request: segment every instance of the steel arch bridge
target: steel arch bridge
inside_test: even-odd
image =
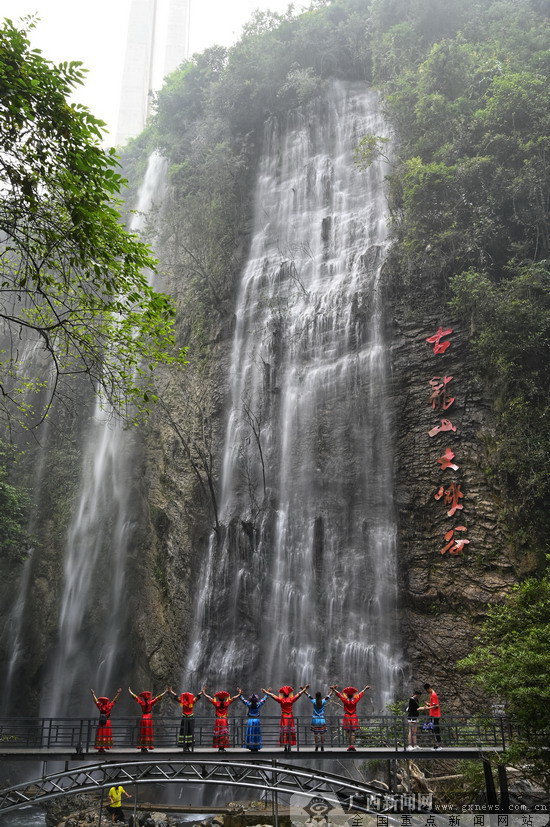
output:
[[[391,809],[391,804],[380,790],[369,784],[332,773],[299,766],[263,761],[228,761],[180,759],[176,760],[105,762],[80,767],[55,773],[0,791],[0,814],[59,797],[101,790],[116,784],[129,785],[156,783],[201,784],[251,788],[310,798],[317,796],[344,809],[379,814]]]

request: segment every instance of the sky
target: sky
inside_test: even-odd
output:
[[[37,14],[40,20],[31,36],[32,47],[41,49],[45,57],[56,62],[80,59],[88,70],[86,85],[78,92],[77,101],[89,107],[92,113],[107,123],[113,143],[116,130],[130,0],[0,0],[0,16],[10,18],[15,21],[25,14]],[[214,44],[229,46],[239,37],[240,31],[255,9],[283,12],[288,8],[289,0],[191,0],[190,53],[199,52]]]

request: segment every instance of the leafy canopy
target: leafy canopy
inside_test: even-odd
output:
[[[548,572],[540,579],[531,578],[516,587],[504,604],[491,607],[482,628],[478,643],[469,656],[458,662],[459,668],[470,671],[474,682],[493,698],[506,702],[507,711],[525,725],[519,737],[508,752],[507,759],[514,764],[528,762],[534,777],[548,782],[550,769],[546,748],[550,721],[550,689],[548,681],[550,670],[550,579]]]
[[[122,226],[117,197],[125,181],[117,171],[118,163],[114,150],[100,147],[104,124],[82,106],[67,101],[84,76],[80,62],[53,64],[30,46],[28,34],[32,21],[19,28],[7,19],[0,30],[0,326],[0,415],[11,425],[15,420],[29,428],[43,420],[56,394],[69,393],[70,378],[84,373],[114,412],[121,415],[144,411],[151,400],[148,378],[157,363],[183,362],[183,351],[174,351],[174,309],[168,297],[152,290],[145,272],[156,264],[149,248]]]
[[[460,661],[461,668],[471,670],[474,681],[493,697],[507,703],[509,712],[527,723],[541,727],[550,727],[550,689],[547,676],[550,672],[550,578],[547,572],[541,579],[530,578],[515,588],[504,604],[490,607],[477,645],[469,656]]]
[[[468,330],[472,363],[484,385],[484,396],[496,414],[486,471],[506,493],[502,514],[520,547],[538,550],[548,548],[550,479],[547,462],[549,401],[547,393],[550,335],[550,177],[547,157],[550,146],[550,25],[545,6],[531,0],[451,3],[447,0],[420,0],[412,4],[404,0],[375,0],[375,23],[380,27],[373,58],[375,70],[387,89],[388,113],[396,134],[395,160],[390,177],[394,223],[393,271],[396,285],[421,312],[433,300],[443,307],[451,295],[452,316]],[[431,21],[422,21],[429,7],[433,12]]]

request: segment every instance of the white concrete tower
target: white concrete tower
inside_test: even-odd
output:
[[[118,120],[117,144],[122,145],[141,131],[145,126],[150,109],[152,91],[159,90],[165,76],[175,69],[188,55],[189,36],[190,0],[131,0],[125,60]]]

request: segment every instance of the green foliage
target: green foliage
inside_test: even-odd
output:
[[[389,143],[389,139],[384,137],[371,134],[367,134],[361,138],[354,151],[354,162],[360,170],[365,170],[376,160],[381,156],[386,157],[384,154],[385,145]]]
[[[214,325],[231,312],[235,281],[243,255],[251,203],[252,179],[266,118],[304,103],[319,94],[325,81],[332,76],[370,78],[370,40],[366,36],[368,4],[361,0],[314,0],[307,12],[296,17],[291,6],[284,15],[257,11],[244,29],[241,39],[232,49],[210,48],[172,74],[159,94],[153,126],[156,141],[169,161],[173,200],[160,242],[174,276],[179,306],[193,308],[193,344],[206,359]],[[135,143],[130,146],[124,163],[137,167]]]
[[[550,688],[547,683],[550,670],[550,578],[547,573],[540,579],[530,578],[515,588],[504,604],[490,607],[477,645],[468,657],[460,661],[460,667],[471,671],[475,682],[496,700],[505,702],[510,713],[532,727],[550,728]]]
[[[498,419],[490,472],[509,494],[507,515],[519,546],[542,548],[548,537],[547,501],[550,496],[550,482],[544,457],[548,447],[546,384],[548,288],[545,261],[550,257],[549,216],[550,67],[549,28],[546,0],[367,0],[317,0],[302,15],[256,12],[233,49],[209,48],[171,76],[159,96],[155,125],[160,146],[170,160],[175,202],[162,240],[170,256],[180,303],[193,307],[195,334],[207,354],[215,320],[219,323],[232,307],[235,279],[245,244],[252,177],[266,119],[316,96],[330,77],[383,85],[395,138],[390,179],[391,208],[395,240],[391,258],[395,292],[406,295],[409,312],[423,312],[452,300],[452,313],[469,328],[474,360]],[[366,167],[385,147],[376,135],[359,136],[355,162]]]
[[[514,762],[532,761],[537,773],[548,774],[548,764],[541,749],[546,746],[550,722],[550,691],[548,680],[550,669],[550,578],[548,572],[540,579],[531,578],[518,585],[503,605],[491,606],[476,647],[457,665],[472,674],[472,680],[493,698],[506,703],[508,712],[523,723],[523,737],[514,745],[508,759]]]
[[[0,442],[0,555],[13,559],[24,559],[28,540],[25,529],[30,501],[26,490],[10,483],[10,469],[13,469],[14,461],[14,450]]]
[[[26,30],[6,20],[0,31],[0,139],[3,147],[0,171],[0,311],[6,345],[0,356],[0,396],[4,418],[30,427],[43,419],[56,393],[67,391],[67,377],[85,373],[106,402],[119,414],[127,413],[128,402],[141,412],[151,403],[150,375],[155,364],[183,362],[183,353],[173,351],[173,308],[169,298],[150,289],[145,270],[155,265],[149,248],[122,227],[116,199],[124,180],[118,172],[114,150],[103,150],[100,145],[104,125],[82,106],[67,101],[84,76],[80,63],[53,64],[31,49]],[[35,381],[31,360],[22,365],[25,342],[41,354],[40,383]]]
[[[453,299],[452,306],[468,323],[471,334],[471,343],[480,375],[490,384],[491,401],[499,416],[499,427],[495,433],[493,454],[494,472],[505,475],[511,498],[510,511],[527,535],[524,542],[539,535],[547,538],[550,531],[550,519],[547,506],[548,486],[547,458],[550,452],[550,433],[548,427],[550,403],[544,390],[550,381],[550,270],[546,261],[518,266],[514,264],[497,284],[485,274],[471,270],[460,274],[452,280]]]
[[[504,511],[519,546],[543,549],[548,542],[550,478],[545,457],[548,451],[548,402],[543,390],[548,382],[549,290],[547,260],[550,256],[550,178],[548,160],[550,137],[550,53],[547,48],[550,24],[542,9],[530,0],[451,4],[446,0],[393,0],[374,4],[374,17],[380,32],[374,56],[375,70],[388,91],[388,113],[396,131],[397,161],[391,172],[391,189],[396,241],[392,256],[396,284],[420,310],[433,301],[441,307],[450,297],[453,317],[462,320],[470,332],[473,359],[497,417],[490,472],[509,494]]]

